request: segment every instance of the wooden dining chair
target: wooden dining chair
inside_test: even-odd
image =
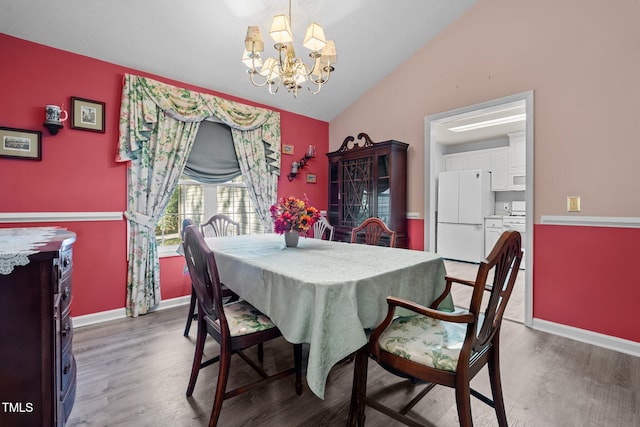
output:
[[[206,222],[200,225],[200,229],[205,237],[226,236],[235,234],[240,235],[240,224],[231,220],[227,215],[214,215]],[[187,314],[187,322],[184,328],[184,336],[187,337],[191,328],[191,322],[196,316],[196,294],[191,287],[191,299],[189,302],[189,311]],[[227,302],[233,302],[239,299],[238,295],[224,285],[222,285],[222,293]],[[182,223],[182,234],[184,238],[184,231],[188,226],[193,225],[193,220],[186,218]],[[259,349],[260,362],[262,360],[262,345]]]
[[[234,221],[226,215],[222,214],[215,214],[200,226],[202,234],[206,237],[214,237],[223,236],[240,235],[240,224]]]
[[[187,319],[183,335],[186,337],[188,336],[192,322],[195,316],[195,311],[197,302],[196,299],[196,295],[193,289],[193,284],[192,282],[191,291],[190,302]],[[184,256],[184,234],[187,227],[194,225],[193,219],[187,218],[183,220],[182,225],[181,234],[182,240],[181,244],[182,248],[181,252]]]
[[[334,228],[328,221],[325,217],[320,217],[315,223],[313,227],[313,233],[314,233],[313,237],[317,239],[323,239],[326,233],[327,237],[327,240],[332,241],[334,233]]]
[[[358,226],[352,229],[351,239],[351,243],[364,243],[368,245],[373,245],[395,247],[396,236],[396,232],[389,229],[385,223],[380,218],[372,217],[365,220]]]
[[[459,422],[461,426],[472,426],[470,395],[493,407],[500,426],[507,426],[507,421],[500,378],[499,355],[499,342],[501,321],[515,282],[522,256],[520,234],[516,231],[508,231],[503,233],[486,259],[480,263],[475,282],[446,276],[446,290],[428,307],[394,297],[388,297],[388,314],[381,324],[372,332],[368,344],[357,352],[354,368],[354,376],[348,426],[365,426],[365,407],[369,406],[406,425],[417,426],[422,425],[406,415],[435,385],[444,385],[455,389]],[[399,410],[392,409],[367,395],[367,366],[369,357],[393,374],[412,380],[414,384],[420,381],[427,382],[425,389],[420,392],[405,406]],[[469,310],[451,313],[435,310],[450,292],[453,282],[474,287]],[[487,364],[493,400],[470,388],[470,380]],[[395,317],[396,306],[411,310],[415,315],[403,317]],[[482,313],[481,308],[484,296],[488,298],[486,308]],[[493,282],[489,286],[486,279],[493,272]]]
[[[302,376],[301,372],[302,354],[302,344],[293,344],[295,367],[270,375],[241,351],[245,349],[281,336],[280,330],[273,324],[269,318],[245,301],[223,304],[223,295],[214,254],[204,240],[202,235],[194,225],[186,228],[184,240],[185,257],[193,282],[198,304],[198,324],[196,345],[192,368],[186,395],[192,395],[200,369],[217,362],[219,370],[212,411],[208,427],[216,426],[221,412],[223,400],[242,394],[265,382],[281,378],[296,373],[295,387],[298,395],[302,393]],[[229,374],[232,354],[237,354],[261,376],[260,380],[227,392],[226,387]],[[219,355],[207,361],[202,362],[204,346],[207,335],[211,336],[219,343],[220,349]]]

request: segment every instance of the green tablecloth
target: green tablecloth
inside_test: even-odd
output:
[[[444,291],[445,265],[438,254],[420,251],[336,242],[301,237],[297,248],[284,247],[284,236],[273,234],[206,238],[207,243],[214,251],[221,281],[239,295],[271,318],[281,331],[285,339],[292,343],[309,343],[307,382],[311,390],[320,397],[324,397],[326,378],[333,365],[367,343],[364,329],[377,327],[387,313],[386,296],[393,295],[427,305]]]

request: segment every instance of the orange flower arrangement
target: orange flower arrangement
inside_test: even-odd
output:
[[[271,216],[274,220],[274,231],[279,234],[291,231],[296,231],[300,233],[306,233],[320,217],[320,212],[314,207],[309,205],[307,198],[303,200],[290,196],[291,197],[278,199],[278,203],[271,206],[270,210]]]

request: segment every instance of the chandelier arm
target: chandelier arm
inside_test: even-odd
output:
[[[267,77],[266,77],[264,82],[260,83],[256,82],[255,78],[254,80],[254,75],[259,74],[257,71],[253,70],[247,70],[248,73],[252,84],[257,87],[262,87],[269,83],[270,81],[273,82]]]
[[[306,86],[308,91],[312,94],[314,95],[319,93],[321,91],[323,84],[324,83],[316,83],[316,82],[312,80],[315,85],[316,85],[317,89],[318,90],[314,90],[308,85]]]
[[[271,80],[269,80],[265,83],[269,83],[268,88],[269,92],[271,95],[275,95],[278,91],[279,87],[279,85],[277,85],[275,81]],[[275,87],[275,90],[272,89]]]

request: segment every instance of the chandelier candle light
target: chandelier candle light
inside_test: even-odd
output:
[[[278,51],[278,58],[267,57],[263,63],[260,52],[264,52],[264,43],[258,26],[248,26],[245,41],[245,49],[242,61],[247,67],[251,82],[256,86],[261,87],[267,85],[271,94],[277,93],[280,84],[297,98],[298,91],[304,83],[309,91],[314,94],[319,93],[325,83],[329,80],[331,74],[334,70],[333,64],[337,62],[336,50],[334,41],[325,39],[323,27],[314,22],[307,29],[302,46],[310,50],[309,56],[314,63],[310,66],[295,55],[291,25],[291,0],[289,0],[289,17],[284,14],[274,16],[269,34],[275,42],[274,48]]]

